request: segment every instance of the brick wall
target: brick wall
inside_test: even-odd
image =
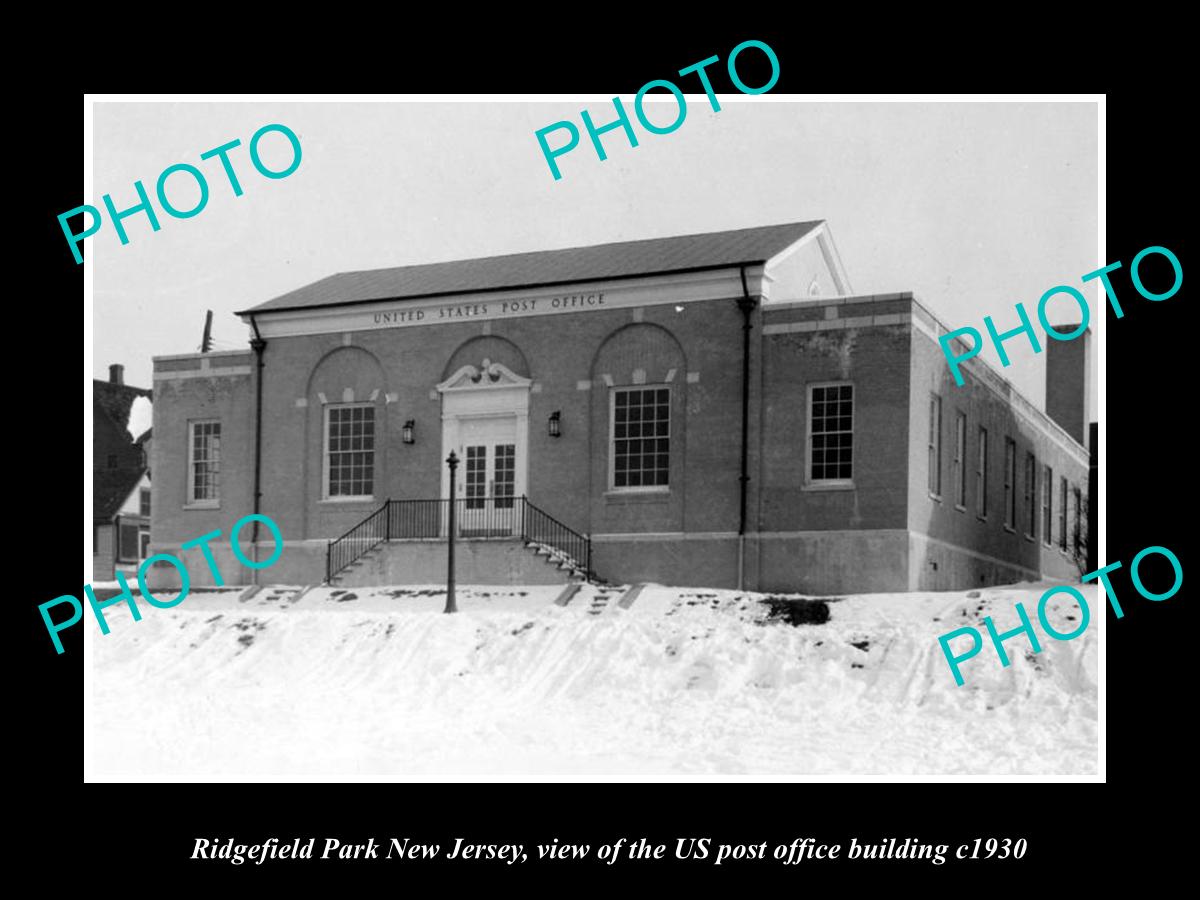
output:
[[[911,587],[945,589],[1039,577],[1072,578],[1079,576],[1069,555],[1059,549],[1060,477],[1067,476],[1069,503],[1074,486],[1086,491],[1087,453],[1059,427],[992,372],[977,364],[964,367],[964,386],[956,386],[940,347],[924,330],[916,330],[913,341],[909,452],[912,464],[908,503],[910,531],[928,538],[914,554]],[[930,396],[941,397],[941,498],[929,496],[929,452]],[[956,417],[961,412],[966,418],[966,495],[962,510],[956,506],[954,463]],[[1011,529],[1005,526],[1005,438],[1016,442],[1016,520]],[[980,425],[988,432],[987,483],[988,490],[986,519],[979,516],[976,480]],[[1052,546],[1045,546],[1041,515],[1043,466],[1048,463],[1053,469]],[[1037,465],[1036,521],[1033,537],[1027,535],[1028,508],[1025,504],[1026,454],[1033,452]],[[971,563],[960,557],[968,550]]]

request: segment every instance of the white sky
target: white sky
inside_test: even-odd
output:
[[[603,136],[609,160],[599,162],[579,121],[585,107],[598,125],[611,121],[612,101],[420,103],[99,103],[94,106],[94,195],[84,200],[100,208],[107,192],[119,211],[137,203],[133,182],[140,178],[151,198],[159,172],[177,162],[193,163],[208,176],[209,205],[192,219],[172,219],[155,203],[162,230],[153,233],[143,213],[124,220],[131,242],[122,247],[110,222],[85,244],[94,261],[94,376],[106,379],[110,362],[124,363],[127,384],[151,387],[151,356],[197,351],[206,309],[213,309],[215,350],[245,347],[246,327],[231,313],[338,272],[826,218],[856,293],[911,290],[951,327],[981,326],[988,313],[1002,330],[1019,324],[1013,306],[1021,300],[1035,321],[1041,293],[1060,283],[1083,289],[1079,276],[1109,262],[1097,257],[1097,116],[1095,103],[803,103],[722,95],[719,113],[700,95],[688,98],[688,118],[672,135],[649,135],[634,121],[640,144],[632,149],[619,129]],[[248,140],[259,127],[275,121],[299,135],[304,161],[287,179],[267,180],[249,162]],[[558,160],[564,177],[553,181],[533,133],[560,119],[573,120],[583,133],[580,146]],[[1044,402],[1044,358],[1014,340],[1005,344],[1014,363],[1002,373],[1039,406]],[[199,154],[235,138],[243,142],[230,155],[245,193],[235,199],[217,159],[201,162]],[[179,209],[194,206],[197,191],[187,175],[173,175],[167,195]],[[265,163],[279,170],[291,159],[285,138],[274,133],[261,144]],[[1051,322],[1078,321],[1075,305],[1060,297],[1051,304]],[[675,106],[651,113],[654,122],[669,123]],[[1097,291],[1087,288],[1096,328]]]

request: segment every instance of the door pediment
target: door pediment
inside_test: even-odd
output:
[[[439,393],[510,388],[528,388],[533,381],[518,375],[502,364],[485,358],[480,366],[466,365],[460,368],[444,381],[435,387]]]

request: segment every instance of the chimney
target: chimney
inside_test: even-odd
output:
[[[123,372],[124,366],[121,364],[111,364],[109,367],[109,383],[119,385],[123,384]]]
[[[1046,381],[1046,413],[1074,438],[1080,444],[1086,446],[1091,384],[1091,332],[1088,328],[1081,336],[1069,341],[1047,340]],[[1055,325],[1056,332],[1069,333],[1079,327],[1075,325]]]

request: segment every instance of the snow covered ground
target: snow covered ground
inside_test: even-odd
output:
[[[1095,774],[1097,770],[1097,606],[1094,586],[1084,587],[1094,618],[1084,636],[1063,643],[1042,636],[1043,652],[1034,655],[1023,637],[1007,642],[1013,665],[1003,669],[990,646],[962,666],[966,684],[957,688],[937,642],[938,635],[991,614],[1002,632],[1018,624],[1013,604],[1020,599],[1036,624],[1036,602],[1048,584],[964,592],[860,595],[830,602],[827,623],[794,626],[766,616],[765,596],[723,590],[647,587],[628,610],[616,606],[621,592],[587,586],[565,607],[555,606],[556,586],[459,588],[459,615],[443,616],[440,588],[313,589],[301,597],[270,588],[243,602],[236,591],[195,592],[170,611],[143,606],[143,621],[134,624],[119,606],[110,608],[111,635],[94,637],[91,778],[374,779],[512,777],[552,778],[832,774]],[[1050,621],[1064,633],[1078,624],[1079,607],[1060,597],[1050,603]]]

